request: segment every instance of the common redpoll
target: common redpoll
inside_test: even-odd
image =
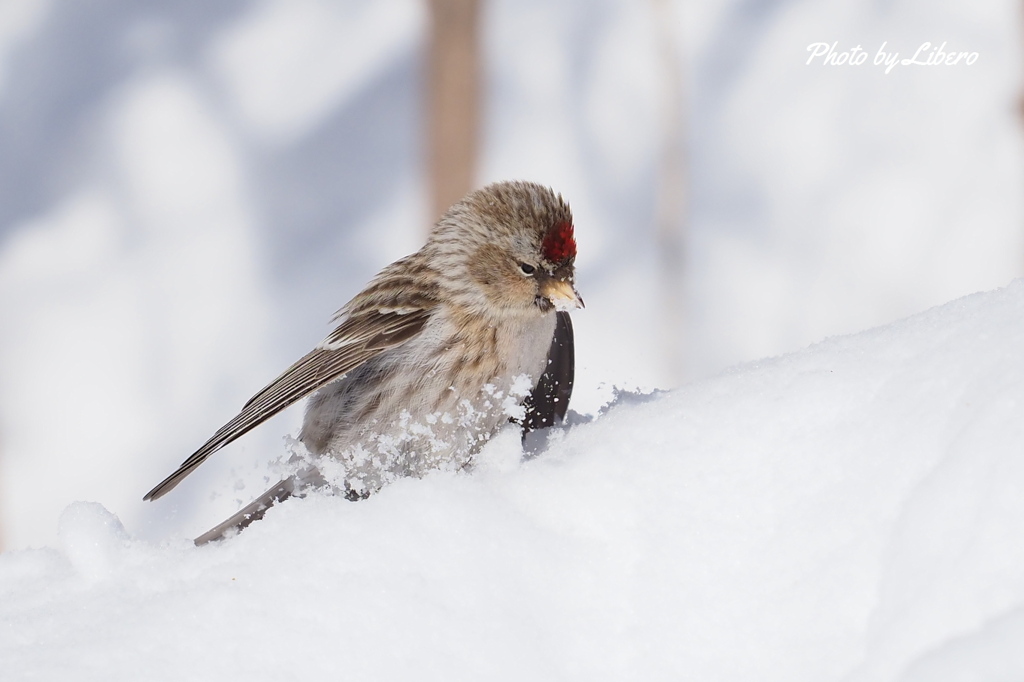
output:
[[[388,266],[335,315],[336,328],[317,346],[256,395],[172,474],[144,496],[148,500],[160,498],[216,451],[311,392],[299,438],[316,460],[195,541],[199,545],[258,519],[275,502],[312,487],[331,485],[353,500],[364,497],[398,476],[419,476],[440,467],[461,468],[510,417],[517,417],[525,434],[564,418],[572,388],[574,365],[573,335],[568,310],[584,306],[574,286],[576,246],[570,209],[560,196],[539,184],[503,181],[470,193],[441,216],[421,250]]]

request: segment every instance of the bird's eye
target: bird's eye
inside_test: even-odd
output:
[[[521,263],[520,268],[523,273],[527,275],[532,275],[535,271],[535,267],[527,263]]]

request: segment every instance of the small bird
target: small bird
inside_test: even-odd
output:
[[[565,418],[574,378],[574,339],[568,311],[584,306],[575,286],[576,243],[570,207],[550,189],[527,181],[498,182],[468,194],[439,218],[422,249],[389,265],[335,315],[331,334],[262,390],[175,471],[144,496],[152,501],[166,494],[213,453],[310,393],[299,439],[314,458],[229,519],[195,540],[197,545],[218,539],[259,519],[274,503],[316,487],[329,486],[354,501],[365,497],[399,476],[421,476],[433,469],[468,467],[475,453],[510,418],[520,423],[524,435]]]

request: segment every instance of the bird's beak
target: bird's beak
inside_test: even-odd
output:
[[[540,291],[541,295],[548,299],[557,310],[564,311],[583,308],[585,307],[582,298],[569,281],[556,279],[549,279],[541,284]]]

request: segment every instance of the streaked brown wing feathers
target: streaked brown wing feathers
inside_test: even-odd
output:
[[[421,330],[429,318],[429,310],[415,310],[407,313],[369,311],[346,319],[327,339],[321,347],[311,351],[253,397],[243,407],[240,413],[222,427],[172,474],[150,491],[143,499],[156,499],[172,489],[185,477],[216,451],[249,431],[295,402],[325,385],[340,378],[380,352],[405,342]]]

